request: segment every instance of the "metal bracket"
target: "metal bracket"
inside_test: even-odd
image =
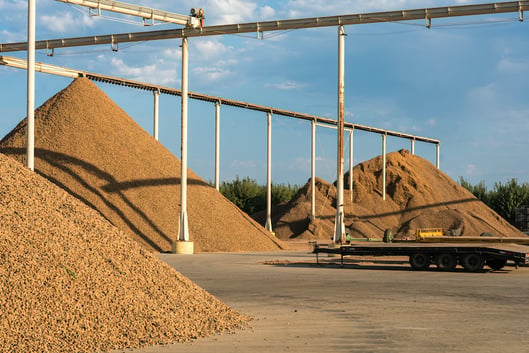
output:
[[[52,47],[50,52],[50,48],[46,47],[46,54],[49,58],[50,57],[54,56],[54,47],[53,49]]]
[[[151,23],[147,23],[146,20],[150,18],[143,17],[142,19],[143,21],[143,26],[154,26],[155,24],[154,16],[154,12],[152,8],[151,11],[151,18],[150,16]]]
[[[426,17],[425,20],[425,24],[426,28],[430,29],[431,27],[431,19],[430,17]]]
[[[114,39],[112,36],[111,48],[113,52],[118,52],[119,48],[119,43],[115,43],[114,40]]]
[[[524,21],[524,16],[522,6],[520,6],[519,9],[519,21],[522,22]]]
[[[89,7],[89,16],[101,16],[101,4],[98,0],[98,4],[97,8],[95,8]],[[97,10],[97,13],[92,12],[92,10]]]

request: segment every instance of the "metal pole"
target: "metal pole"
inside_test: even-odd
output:
[[[350,198],[352,202],[353,200],[353,131],[355,130],[350,130],[349,133],[349,184]]]
[[[266,222],[265,227],[268,231],[272,232],[271,209],[271,166],[272,137],[271,139],[272,133],[272,113],[268,111],[267,116],[267,207]]]
[[[440,168],[440,143],[436,144],[436,166],[439,170]]]
[[[414,155],[415,155],[415,139],[412,139],[411,142],[411,154]]]
[[[387,135],[383,133],[382,138],[382,179],[383,177],[382,184],[382,192],[383,200],[386,200],[386,143]]]
[[[182,40],[182,81],[181,83],[182,87],[181,108],[181,197],[180,214],[179,235],[178,240],[183,241],[189,241],[189,235],[187,211],[187,131],[188,109],[188,39],[184,37]]]
[[[35,124],[34,117],[35,95],[35,37],[36,27],[35,23],[36,15],[36,0],[28,0],[28,31],[27,60],[28,64],[27,71],[27,161],[27,167],[32,171],[34,171],[34,145],[35,137],[34,132]]]
[[[345,235],[343,198],[344,188],[343,172],[344,160],[344,101],[345,65],[345,34],[343,26],[339,26],[338,29],[338,118],[337,141],[337,190],[336,213],[334,238],[334,242],[337,243],[341,241],[343,235]]]
[[[155,90],[154,92],[153,90],[154,100],[154,130],[153,135],[154,137],[158,142],[159,138],[158,132],[159,130],[159,100],[160,92],[159,90]]]
[[[220,188],[220,105],[222,104],[218,100],[215,104],[215,112],[216,110],[215,119],[215,187],[218,192]]]
[[[314,220],[316,216],[315,213],[315,185],[316,153],[316,121],[312,119],[311,124],[312,135],[311,140],[311,220]]]

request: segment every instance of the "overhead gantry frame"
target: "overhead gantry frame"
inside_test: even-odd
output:
[[[273,107],[261,105],[193,92],[188,92],[188,98],[208,102],[215,104],[215,188],[219,191],[220,181],[220,111],[221,105],[230,106],[262,112],[275,115],[310,121],[312,126],[311,179],[312,183],[315,181],[315,157],[316,126],[337,129],[338,121],[328,118],[290,111]],[[35,71],[55,75],[74,78],[87,76],[90,80],[148,91],[152,91],[154,96],[153,131],[153,137],[158,141],[159,119],[159,95],[164,94],[176,96],[182,96],[182,90],[105,75],[48,64],[35,62]],[[377,134],[407,139],[411,141],[411,153],[415,155],[414,142],[418,141],[436,145],[437,154],[436,165],[439,166],[439,151],[440,141],[436,139],[363,125],[348,122],[344,122],[344,129],[349,132],[349,189],[352,202],[353,192],[353,130],[365,131]],[[27,69],[27,61],[19,58],[4,56],[0,56],[0,65],[22,69]],[[267,133],[267,140],[270,146],[270,152],[267,148],[267,175],[271,173],[271,129]],[[311,219],[315,219],[315,185],[313,183],[311,194]],[[271,206],[267,205],[267,229],[271,230]],[[271,176],[267,180],[267,191],[271,186]]]
[[[148,19],[153,22],[158,21],[182,25],[193,28],[202,27],[203,11],[201,16],[197,16],[195,12],[200,9],[192,9],[192,15],[188,16],[165,11],[111,0],[55,0],[60,2],[88,7],[89,11],[93,10],[97,10],[97,13],[90,12],[90,16],[96,16],[101,15],[101,11],[104,10],[143,18],[144,22]]]
[[[437,18],[519,12],[519,20],[523,20],[523,12],[529,8],[529,0],[430,8],[335,16],[260,22],[203,27],[198,29],[188,28],[159,31],[118,34],[47,40],[34,42],[35,27],[31,20],[35,15],[35,0],[28,0],[28,43],[0,44],[0,52],[28,51],[28,111],[30,106],[30,76],[35,74],[31,63],[34,59],[34,49],[40,49],[53,50],[57,48],[92,45],[111,44],[152,40],[182,38],[182,67],[188,67],[184,60],[187,55],[187,38],[191,37],[246,33],[256,33],[262,37],[265,31],[270,31],[337,26],[339,37],[343,37],[343,26],[360,24],[403,21],[410,20],[425,20],[428,29],[431,25],[431,20]],[[340,76],[344,68],[339,66],[338,93],[338,141],[343,140],[344,129],[342,91],[344,86]],[[187,73],[182,72],[182,113],[187,112],[184,108],[187,103],[187,82]],[[338,147],[338,161],[337,172],[338,176],[342,175],[342,185],[337,188],[343,193],[343,144],[342,148]],[[335,227],[334,242],[340,242],[342,238],[344,225],[338,223]],[[336,217],[337,222],[343,222],[343,205],[338,201]],[[188,234],[179,235],[179,240],[189,240]],[[338,52],[343,51],[343,41],[339,39]],[[182,115],[182,126],[187,118]],[[343,200],[343,194],[338,196],[339,200]],[[339,60],[339,65],[343,65],[343,61]],[[29,58],[31,53],[33,53],[33,58]],[[28,115],[28,129],[29,127],[29,113]],[[31,94],[34,99],[34,91]]]

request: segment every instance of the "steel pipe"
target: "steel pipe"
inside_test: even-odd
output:
[[[345,88],[345,32],[343,26],[338,26],[338,99],[337,146],[337,194],[336,207],[335,230],[333,239],[335,243],[341,242],[342,238],[345,234],[344,215],[344,177],[343,173],[344,159],[344,110]]]
[[[36,63],[36,71],[68,77],[86,77],[94,81],[124,86],[139,89],[152,91],[159,90],[161,94],[177,96],[181,96],[181,90],[172,88],[115,77],[61,67],[49,64],[40,63]],[[316,121],[318,125],[331,128],[336,127],[338,121],[331,119],[313,115],[296,112],[240,101],[214,96],[207,95],[195,92],[188,92],[189,98],[213,103],[218,102],[225,105],[262,112],[272,112],[277,115],[311,121]],[[368,132],[409,139],[413,139],[423,142],[437,144],[439,140],[426,137],[417,136],[405,133],[382,129],[348,122],[344,122],[345,129],[355,129]],[[26,69],[27,63],[25,60],[12,57],[0,56],[0,65],[5,65],[11,67]]]
[[[436,144],[436,165],[437,169],[440,169],[440,143]]]
[[[183,241],[189,241],[189,235],[187,211],[187,169],[188,165],[187,160],[187,134],[188,112],[188,38],[182,38],[182,80],[181,84],[182,88],[181,107],[181,197],[180,214],[179,233],[178,240]]]
[[[49,49],[80,46],[111,44],[143,41],[171,39],[189,37],[210,36],[231,34],[254,33],[269,31],[290,30],[294,29],[351,25],[386,22],[392,22],[451,17],[516,12],[524,11],[529,9],[529,0],[501,2],[492,3],[442,7],[367,13],[322,17],[296,19],[212,26],[202,27],[198,29],[192,28],[175,29],[146,32],[138,32],[95,36],[55,39],[39,41],[35,44],[37,49]],[[0,52],[22,51],[27,50],[27,43],[11,43],[7,44],[0,44]]]
[[[350,198],[352,202],[353,200],[353,166],[353,146],[353,131],[355,130],[349,130],[349,184]]]
[[[268,111],[267,116],[267,203],[266,220],[265,227],[268,231],[272,232],[271,208],[272,198],[271,194],[272,182],[271,170],[272,158],[272,113]]]
[[[159,133],[158,135],[159,129],[159,98],[160,94],[159,90],[155,90],[157,91],[153,91],[154,101],[154,115],[153,132],[153,136],[158,142],[159,138]]]
[[[35,131],[34,109],[35,111],[35,48],[36,18],[36,0],[28,0],[28,31],[27,54],[27,147],[27,155],[26,160],[27,168],[34,172],[34,165]]]
[[[218,192],[220,189],[220,110],[221,102],[215,102],[215,159],[215,187]]]
[[[386,200],[386,143],[387,135],[383,134],[385,135],[382,135],[382,194],[383,200]]]
[[[198,27],[201,23],[199,19],[194,17],[169,12],[145,7],[116,1],[106,0],[55,0],[61,2],[83,6],[93,9],[109,11],[128,15],[135,16],[158,21],[178,24],[193,27]]]

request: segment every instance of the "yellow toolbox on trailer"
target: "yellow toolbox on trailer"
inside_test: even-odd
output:
[[[444,236],[444,229],[442,228],[418,228],[415,233],[416,239],[420,239],[428,237],[440,237]]]

